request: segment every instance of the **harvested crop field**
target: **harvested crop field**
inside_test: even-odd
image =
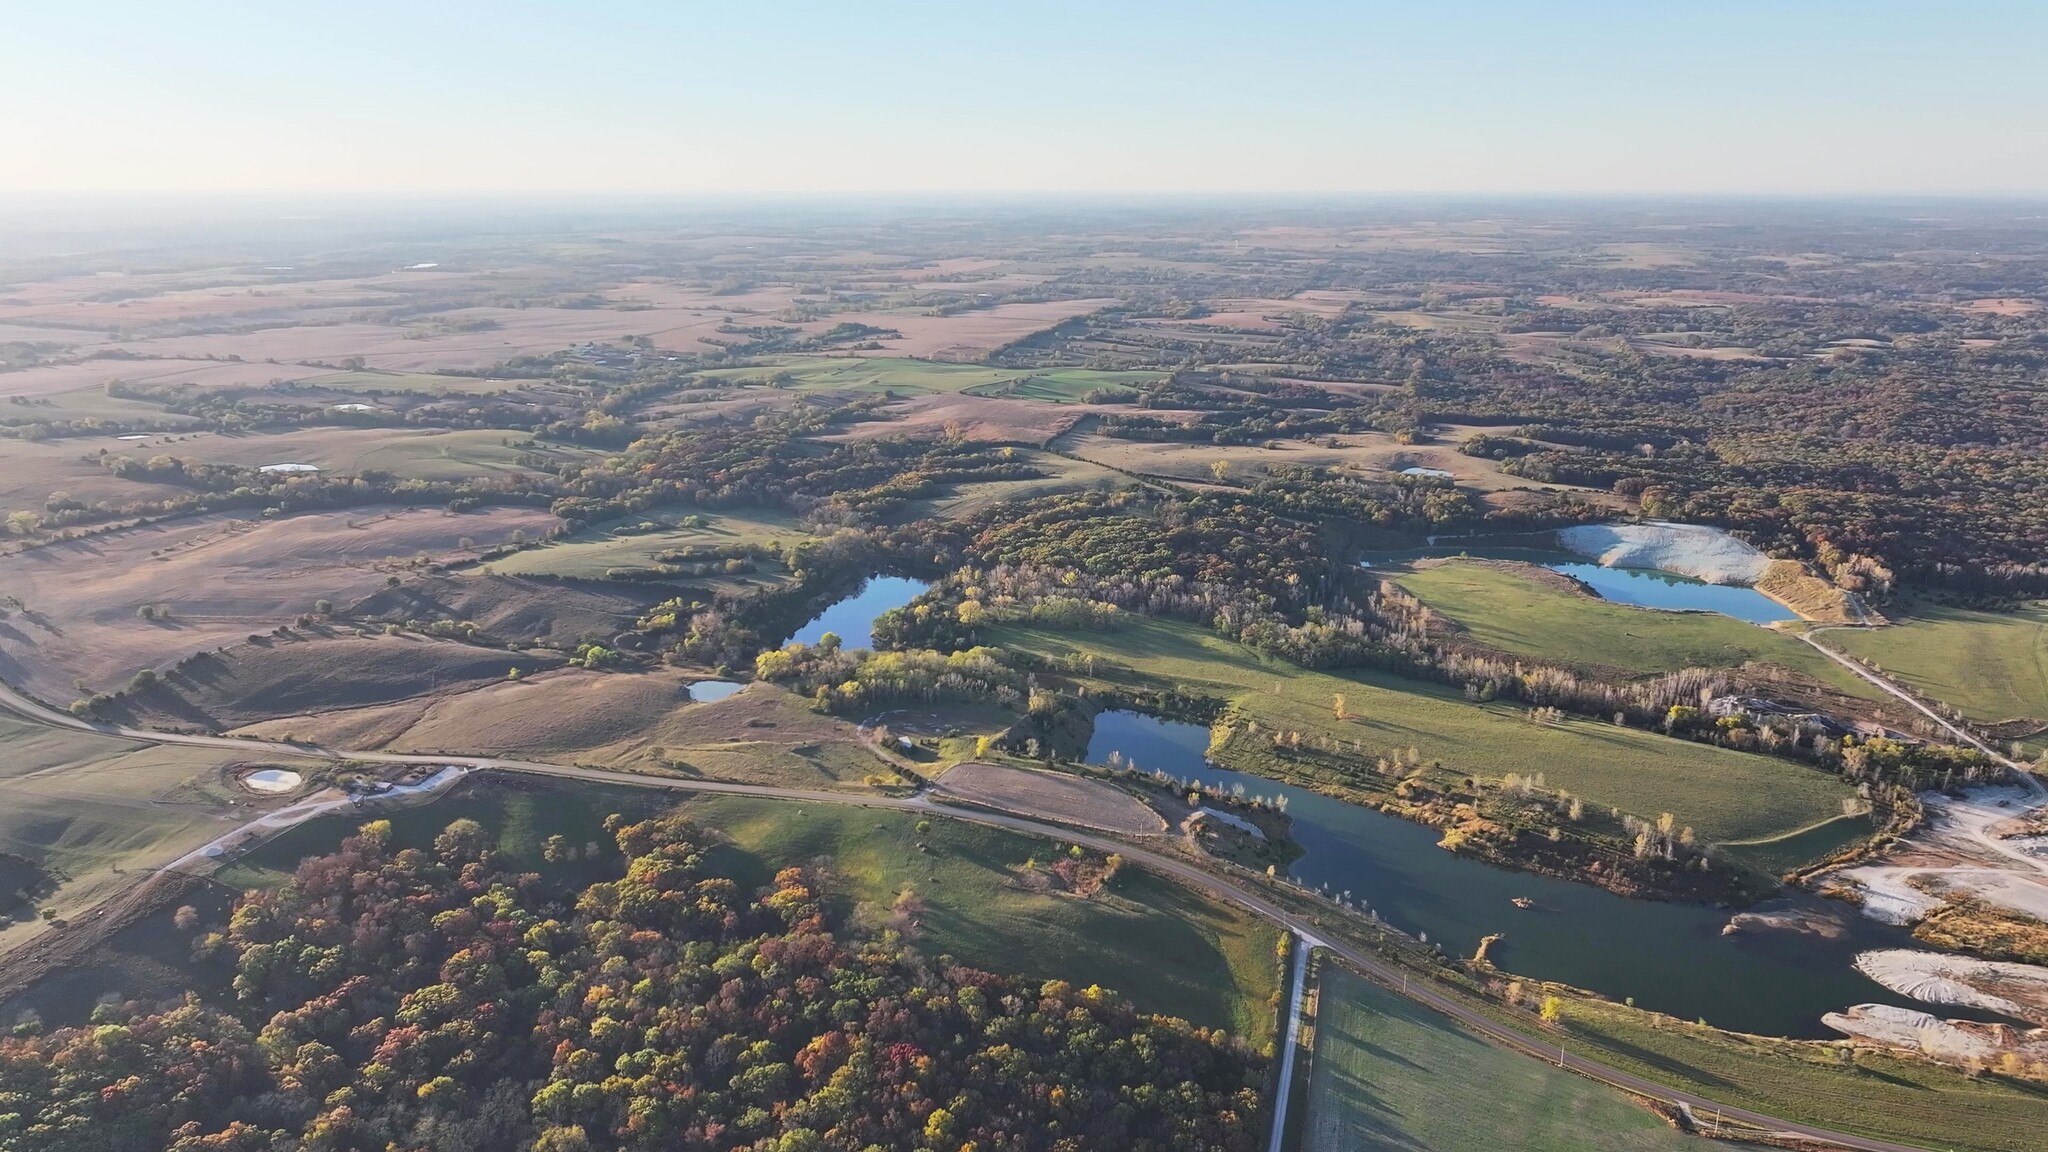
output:
[[[1093,410],[1091,406],[1027,399],[985,397],[962,393],[922,396],[890,406],[892,420],[855,425],[831,438],[850,440],[903,436],[936,439],[957,430],[965,439],[983,442],[1042,445],[1064,433]]]
[[[176,668],[162,672],[153,686],[126,694],[118,707],[134,723],[162,729],[226,730],[263,720],[334,708],[347,709],[462,691],[505,679],[514,668],[526,673],[557,668],[564,658],[553,653],[511,652],[410,635],[366,638],[347,636],[300,638],[296,632],[293,639],[266,637],[260,642],[235,645],[222,652],[202,652]]]
[[[427,751],[550,758],[576,756],[605,745],[629,739],[662,716],[689,703],[683,677],[671,673],[623,674],[566,669],[512,681],[502,678],[461,693],[356,708],[288,716],[249,725],[240,732],[273,738],[288,733],[334,746],[368,750]]]
[[[609,643],[618,632],[632,627],[645,610],[674,593],[661,585],[607,583],[578,580],[551,580],[500,575],[475,574],[460,576],[432,575],[410,579],[396,587],[382,588],[347,608],[348,617],[378,623],[468,621],[495,641],[550,644],[571,648],[584,639]]]
[[[1021,814],[1045,817],[1076,825],[1115,832],[1144,835],[1159,834],[1165,830],[1165,820],[1144,804],[1112,786],[1064,774],[971,762],[953,768],[938,779],[934,788],[941,796]]]
[[[1112,298],[1007,304],[945,316],[858,313],[831,317],[832,322],[856,321],[900,332],[900,337],[879,339],[886,351],[878,354],[957,362],[976,360],[994,350],[1074,317],[1084,315],[1116,303]]]
[[[494,508],[458,515],[436,510],[381,507],[262,520],[210,515],[127,529],[0,556],[0,587],[21,600],[22,608],[0,623],[0,678],[53,703],[64,704],[87,691],[114,691],[139,669],[166,667],[186,655],[238,643],[314,610],[322,598],[341,605],[368,595],[419,552],[443,559],[455,555],[466,538],[480,548],[503,542],[519,531],[537,536],[559,522],[542,509]]]
[[[180,385],[205,388],[260,386],[276,381],[292,381],[320,375],[329,369],[297,365],[174,358],[109,358],[29,368],[0,377],[0,398],[15,396],[40,398],[102,387],[114,379],[136,386]]]

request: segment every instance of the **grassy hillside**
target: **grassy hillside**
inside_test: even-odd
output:
[[[842,912],[879,928],[901,891],[912,890],[927,908],[914,943],[929,955],[950,954],[965,962],[1006,974],[1112,987],[1140,1008],[1231,1031],[1263,1046],[1273,1039],[1279,974],[1277,930],[1213,898],[1130,869],[1091,901],[1014,887],[1010,869],[1058,850],[1048,841],[936,817],[923,832],[909,814],[735,797],[698,797],[682,805],[691,818],[732,838],[718,866],[746,885],[764,884],[783,866],[821,866]],[[559,790],[522,785],[522,789],[469,787],[433,805],[391,814],[398,842],[425,844],[457,817],[477,819],[520,864],[581,885],[618,866],[618,854],[602,823],[609,811],[644,817],[673,802],[662,792],[587,786]],[[223,871],[222,880],[242,887],[281,883],[303,857],[327,851],[364,817],[322,819],[296,828]],[[554,833],[599,851],[568,867],[544,864],[539,846]]]
[[[1822,634],[1822,641],[1848,654],[1878,663],[1885,671],[1927,697],[1960,709],[1971,719],[1987,723],[2026,719],[2036,728],[2048,727],[2048,602],[2038,602],[2009,613],[1981,612],[1922,603],[1909,605],[1896,625],[1873,630],[1837,630]]]
[[[819,863],[828,871],[833,891],[859,904],[861,915],[879,918],[907,887],[927,907],[916,943],[927,954],[946,954],[994,971],[1115,988],[1143,1010],[1180,1016],[1202,1025],[1225,1028],[1263,1047],[1274,1036],[1278,931],[1230,905],[1134,869],[1121,873],[1109,892],[1089,900],[1025,891],[1014,884],[1012,870],[1034,857],[1045,861],[1057,847],[1037,838],[937,818],[922,832],[912,815],[729,797],[707,797],[689,801],[684,810],[732,837],[745,860],[741,873],[758,882],[788,864]]]
[[[1587,720],[1534,725],[1516,705],[1470,703],[1453,690],[1370,672],[1306,670],[1253,652],[1197,626],[1157,619],[1130,618],[1114,633],[1060,634],[1008,626],[989,630],[990,642],[1052,658],[1094,655],[1103,686],[1150,686],[1221,698],[1262,726],[1362,742],[1364,761],[1414,747],[1425,763],[1440,759],[1447,773],[1497,778],[1509,773],[1544,773],[1549,787],[1565,789],[1594,803],[1649,817],[1668,811],[1710,841],[1757,839],[1782,835],[1841,814],[1841,801],[1854,793],[1835,777],[1782,760],[1720,749]],[[1225,758],[1229,767],[1270,775],[1289,771],[1289,760],[1238,755],[1238,748],[1257,745],[1240,737]],[[1336,720],[1332,700],[1345,697],[1347,719]],[[1302,782],[1344,785],[1344,780]]]
[[[1521,572],[1489,564],[1455,561],[1398,574],[1394,582],[1464,627],[1474,641],[1508,653],[1579,665],[1602,665],[1648,676],[1687,667],[1736,667],[1751,661],[1783,665],[1845,693],[1875,698],[1878,690],[1793,637],[1714,613],[1680,613],[1633,607],[1557,588]]]
[[[238,793],[223,781],[221,767],[236,758],[233,753],[152,745],[32,725],[0,713],[0,803],[0,851],[27,860],[38,870],[47,890],[30,905],[17,905],[0,924],[0,950],[12,947],[43,930],[35,909],[48,908],[61,919],[79,915],[132,879],[135,872],[161,865],[232,828],[229,818],[247,818],[248,812],[228,806]]]
[[[1384,990],[1332,963],[1321,971],[1311,1076],[1299,1152],[1370,1152],[1425,1148],[1433,1152],[1485,1152],[1509,1148],[1530,1152],[1675,1152],[1700,1145],[1623,1095],[1584,1078],[1480,1040],[1439,1015]]]

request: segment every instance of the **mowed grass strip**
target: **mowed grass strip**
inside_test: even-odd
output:
[[[1548,787],[1566,789],[1589,802],[1649,818],[1668,811],[1709,841],[1762,839],[1795,831],[1841,814],[1841,801],[1855,794],[1836,777],[1786,760],[1722,749],[1580,718],[1548,726],[1531,723],[1518,705],[1470,703],[1453,689],[1362,670],[1313,671],[1263,656],[1193,624],[1132,616],[1115,632],[1070,634],[1007,626],[984,630],[984,641],[1052,658],[1092,655],[1105,664],[1097,683],[1107,687],[1143,684],[1224,699],[1264,729],[1326,735],[1363,744],[1361,776],[1374,758],[1415,747],[1425,763],[1441,761],[1447,773],[1497,779],[1508,773],[1544,773]],[[1270,775],[1278,763],[1225,761],[1228,766]],[[1333,704],[1337,695],[1345,697],[1347,718],[1335,719]],[[1231,748],[1253,744],[1241,731]]]
[[[1970,719],[1990,723],[2026,719],[2048,727],[2048,602],[2034,602],[2011,612],[1986,612],[1921,603],[1910,604],[1898,624],[1872,630],[1829,630],[1817,638],[1848,655],[1873,661],[1922,695],[1962,710]]]
[[[1495,1046],[1457,1027],[1447,1018],[1371,984],[1338,965],[1326,962],[1321,969],[1313,1054],[1300,1152],[1365,1152],[1424,1149],[1434,1152],[1657,1152],[1695,1148],[1698,1144],[1619,1092],[1527,1056]]]
[[[1787,667],[1846,693],[1875,698],[1877,690],[1794,637],[1714,613],[1665,611],[1628,606],[1550,586],[1528,575],[1489,563],[1453,561],[1398,573],[1393,581],[1464,628],[1473,641],[1510,654],[1572,665],[1612,667],[1647,676],[1693,667],[1734,668],[1753,661]]]
[[[927,955],[949,954],[963,962],[1000,973],[1113,988],[1142,1011],[1178,1016],[1203,1026],[1226,1029],[1261,1048],[1273,1042],[1278,975],[1278,930],[1227,903],[1136,869],[1124,869],[1107,891],[1087,900],[1020,887],[1014,870],[1033,858],[1049,863],[1061,847],[1049,841],[945,818],[932,818],[921,832],[917,815],[737,797],[702,797],[682,809],[694,819],[723,831],[751,861],[754,882],[764,882],[776,867],[816,864],[825,870],[833,894],[858,904],[863,917],[884,916],[904,890],[914,892],[925,908],[914,944]]]

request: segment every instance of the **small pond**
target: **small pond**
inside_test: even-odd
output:
[[[746,685],[740,682],[717,680],[701,680],[685,686],[692,702],[714,702],[728,698],[743,689]]]
[[[1399,470],[1400,475],[1415,477],[1424,477],[1448,479],[1454,478],[1454,474],[1448,470],[1418,466],[1411,466]]]
[[[873,642],[872,627],[876,618],[890,609],[904,606],[930,587],[924,581],[892,576],[875,576],[866,580],[857,592],[831,605],[796,631],[788,642],[815,646],[826,633],[838,634],[843,649],[870,648]]]
[[[1564,982],[1645,1007],[1739,1031],[1806,1038],[1836,1037],[1819,1019],[1824,1013],[1865,1002],[1927,1007],[1884,989],[1852,968],[1854,954],[1873,947],[1911,947],[1906,931],[1875,923],[1836,903],[1824,909],[1844,922],[1844,935],[1833,940],[1787,931],[1750,930],[1723,937],[1731,912],[1695,905],[1623,898],[1598,887],[1499,868],[1435,847],[1440,834],[1431,828],[1260,777],[1219,769],[1205,760],[1209,732],[1200,726],[1128,712],[1098,715],[1086,759],[1100,765],[1116,750],[1139,768],[1229,788],[1241,784],[1249,796],[1286,797],[1295,839],[1306,852],[1290,869],[1296,881],[1361,900],[1398,929],[1421,934],[1455,955],[1470,957],[1485,934],[1506,933],[1491,955],[1502,968],[1520,975]],[[1528,910],[1513,906],[1517,897],[1535,901]]]
[[[303,782],[302,774],[290,770],[273,768],[254,771],[242,777],[243,784],[255,791],[269,793],[285,793],[293,791],[300,787]]]

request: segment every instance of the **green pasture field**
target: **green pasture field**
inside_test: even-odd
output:
[[[1868,815],[1852,816],[1838,815],[1833,818],[1789,833],[1748,841],[1723,842],[1721,846],[1732,856],[1767,874],[1781,875],[1827,857],[1873,834],[1875,827]]]
[[[238,821],[254,817],[247,801],[222,780],[222,767],[237,758],[232,752],[154,745],[44,727],[0,713],[0,799],[0,851],[32,862],[55,888],[36,905],[53,910],[60,919],[79,915],[134,878],[132,873],[160,866],[232,829]],[[10,948],[43,930],[40,921],[19,919],[0,925],[0,949]]]
[[[493,560],[488,565],[495,572],[510,575],[550,575],[568,578],[602,578],[608,569],[652,567],[661,552],[690,545],[788,544],[809,535],[808,529],[792,515],[778,510],[748,509],[694,514],[704,522],[700,528],[682,525],[687,515],[650,516],[646,522],[657,525],[654,531],[637,532],[638,520],[613,521],[587,528],[575,534]],[[771,577],[766,571],[754,575],[755,580]]]
[[[2048,727],[2048,602],[2035,602],[2011,612],[1987,612],[1910,602],[1894,625],[1871,630],[1832,629],[1817,638],[1838,651],[1877,663],[1885,672],[1926,697],[1959,709],[1972,720],[1988,723],[2031,719],[2037,728]],[[2048,742],[2035,739],[2037,748]]]
[[[595,450],[542,442],[526,448],[515,446],[526,440],[521,434],[489,429],[423,432],[407,431],[382,444],[358,453],[346,470],[356,472],[370,470],[387,471],[402,478],[435,481],[457,481],[494,474],[536,471],[517,461],[522,454],[546,457],[549,471],[566,462],[586,463],[603,456]]]
[[[1262,727],[1363,742],[1361,778],[1374,758],[1415,747],[1425,764],[1441,760],[1445,774],[1489,778],[1542,772],[1549,788],[1563,788],[1595,804],[1650,818],[1667,811],[1709,841],[1761,839],[1793,832],[1838,815],[1853,791],[1835,777],[1784,760],[1733,751],[1584,719],[1568,719],[1553,725],[1533,724],[1518,705],[1471,703],[1451,689],[1362,670],[1313,671],[1268,658],[1192,624],[1132,616],[1113,633],[1055,633],[1007,625],[985,630],[987,642],[1056,659],[1071,655],[1097,656],[1100,687],[1161,687],[1223,700]],[[1295,775],[1298,784],[1356,787],[1355,780],[1303,778],[1289,766],[1297,762],[1261,751],[1269,742],[1240,734],[1220,756],[1226,766],[1269,776]],[[1345,696],[1347,719],[1336,720],[1332,704],[1336,695]]]
[[[1575,665],[1613,667],[1648,676],[1690,667],[1733,668],[1752,661],[1781,665],[1850,695],[1879,699],[1880,691],[1792,636],[1714,613],[1662,611],[1625,605],[1552,587],[1528,575],[1483,563],[1456,561],[1399,572],[1393,581],[1462,626],[1474,641],[1507,653]]]
[[[1334,963],[1321,965],[1314,1045],[1299,1152],[1392,1152],[1419,1148],[1439,1152],[1658,1152],[1698,1147],[1697,1139],[1681,1133],[1622,1094],[1574,1074],[1486,1042],[1430,1010],[1376,986]]]
[[[957,517],[973,514],[993,504],[1102,487],[1126,487],[1139,483],[1130,477],[1102,465],[1046,452],[1018,449],[1018,459],[1036,466],[1049,475],[1038,479],[980,481],[953,485],[947,494],[911,501],[899,515],[902,520]]]

